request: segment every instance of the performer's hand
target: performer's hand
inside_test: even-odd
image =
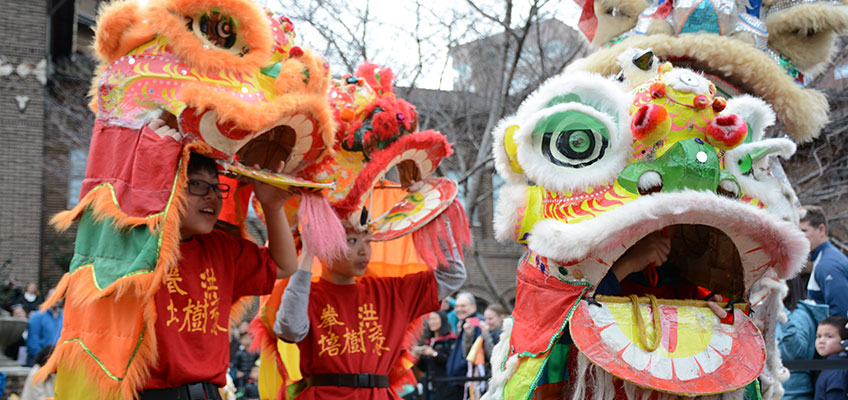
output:
[[[424,185],[423,181],[414,181],[406,190],[410,193],[418,192],[423,186]]]
[[[278,187],[255,180],[253,182],[254,188],[254,192],[262,207],[264,212],[276,212],[280,211],[285,203],[291,198],[293,194],[290,190],[278,188]],[[285,165],[283,161],[280,161],[279,166],[273,171],[280,174]],[[254,169],[259,169],[259,165],[254,165]]]
[[[707,303],[708,306],[714,313],[719,319],[723,319],[727,317],[728,312],[718,305],[715,301],[719,301],[721,300],[718,295],[714,295]]]
[[[623,280],[629,274],[640,271],[651,265],[658,267],[666,261],[671,248],[671,239],[665,235],[658,231],[650,234],[639,241],[632,247],[613,264],[612,270],[616,277],[619,281]]]
[[[148,128],[158,135],[163,138],[170,137],[179,142],[182,140],[182,134],[177,130],[167,125],[166,121],[158,118],[155,118],[148,123]]]

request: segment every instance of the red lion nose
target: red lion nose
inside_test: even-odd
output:
[[[734,114],[717,116],[712,120],[707,128],[707,141],[713,146],[723,150],[730,150],[741,144],[745,139],[748,132],[748,128],[746,122],[740,117]]]
[[[655,143],[668,133],[671,123],[667,110],[661,106],[653,104],[646,104],[639,108],[631,120],[631,131],[635,140],[651,145]]]

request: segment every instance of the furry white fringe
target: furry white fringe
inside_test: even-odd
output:
[[[568,392],[562,394],[562,400],[607,400],[616,398],[614,376],[589,361],[581,352],[577,357],[577,369],[574,384]],[[512,318],[504,319],[503,330],[500,341],[494,348],[492,354],[492,377],[489,382],[489,391],[484,394],[481,400],[502,400],[504,396],[504,388],[507,381],[517,369],[518,363],[517,355],[507,358],[509,350],[509,340],[513,326]],[[692,399],[689,397],[652,391],[624,381],[623,387],[627,400],[648,400],[654,393],[658,394],[657,400]],[[727,393],[696,397],[700,400],[744,400],[745,388]],[[778,382],[771,394],[782,393],[782,388]],[[780,397],[764,397],[765,399]],[[590,391],[592,396],[587,396]]]

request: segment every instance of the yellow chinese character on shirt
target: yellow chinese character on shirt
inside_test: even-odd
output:
[[[383,334],[382,325],[377,323],[373,323],[368,329],[368,337],[370,341],[374,344],[373,351],[378,355],[382,355],[383,351],[387,351],[391,349],[387,347],[383,347],[383,343],[387,340]]]
[[[179,273],[179,268],[177,267],[170,268],[166,276],[166,286],[169,293],[177,293],[181,295],[185,295],[188,293],[180,288],[178,284],[183,280]]]
[[[373,350],[377,355],[382,355],[383,351],[391,350],[387,347],[383,347],[383,343],[387,340],[386,339],[383,333],[382,326],[379,322],[379,317],[373,303],[368,303],[358,307],[358,316],[360,320],[359,325],[361,331],[367,330],[369,341],[374,345]]]
[[[318,342],[321,348],[319,351],[319,356],[322,356],[326,352],[331,356],[337,356],[339,353],[339,343],[338,336],[331,331],[326,335],[322,334]]]
[[[368,303],[358,307],[358,317],[361,321],[365,322],[372,321],[377,321],[379,317],[378,316],[373,303]]]
[[[205,272],[199,276],[202,278],[201,286],[204,290],[204,303],[208,309],[208,319],[212,321],[213,327],[209,328],[209,333],[216,335],[220,332],[227,332],[226,328],[222,327],[218,324],[220,315],[218,308],[219,301],[217,281],[211,268],[207,268]]]
[[[357,330],[350,330],[349,328],[345,328],[345,335],[344,333],[345,343],[341,353],[343,354],[346,353],[350,354],[357,353],[365,353],[366,351],[364,340],[364,332],[361,328]]]
[[[206,333],[206,325],[208,317],[207,310],[208,306],[205,302],[203,303],[198,301],[193,303],[191,298],[189,298],[187,306],[182,309],[185,313],[183,323],[179,330],[181,332],[188,327],[188,332],[201,332]]]
[[[336,325],[344,325],[344,323],[337,320],[339,316],[336,311],[331,305],[327,304],[322,313],[320,317],[321,323],[318,327],[324,329],[331,328]]]
[[[175,315],[176,310],[177,312],[177,308],[175,307],[172,299],[169,299],[169,304],[166,309],[170,312],[170,317],[166,322],[166,326],[170,326],[172,324],[171,323],[179,321],[179,319]]]

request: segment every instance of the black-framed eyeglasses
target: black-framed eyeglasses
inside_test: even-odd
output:
[[[222,183],[210,183],[203,180],[193,179],[188,180],[188,192],[194,195],[201,196],[206,196],[210,190],[213,190],[219,199],[223,199],[227,198],[230,190],[230,186]]]

